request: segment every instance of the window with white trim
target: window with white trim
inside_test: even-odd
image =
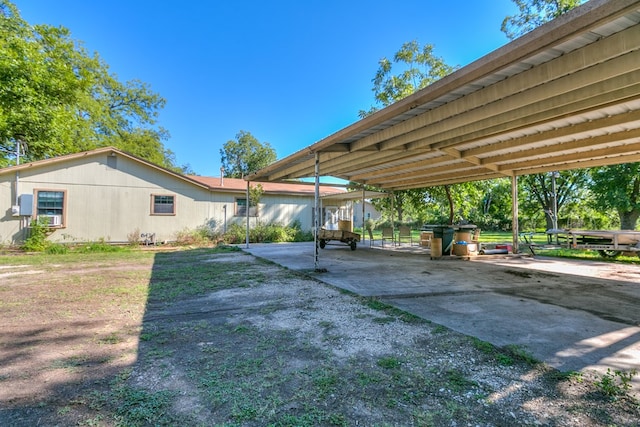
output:
[[[173,195],[151,194],[151,215],[175,215],[176,211],[175,196]]]

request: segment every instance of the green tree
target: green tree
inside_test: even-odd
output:
[[[511,215],[512,211],[511,200],[511,181],[507,178],[501,178],[485,181],[481,181],[483,193],[476,206],[477,211],[470,218],[473,223],[478,224],[481,228],[489,230],[509,230],[512,225],[512,219]]]
[[[147,84],[135,80],[124,83],[119,81],[97,54],[90,55],[79,42],[72,40],[69,29],[44,25],[30,25],[22,19],[16,7],[8,0],[0,0],[0,167],[11,163],[16,144],[20,141],[26,145],[25,160],[30,161],[111,145],[133,153],[162,166],[177,169],[171,152],[165,149],[162,141],[168,139],[167,131],[156,126],[158,114],[165,104],[165,100],[151,90]]]
[[[554,195],[552,172],[546,174],[536,174],[524,176],[520,181],[520,187],[519,192],[521,196],[520,208],[523,214],[532,218],[536,218],[544,216],[546,229],[553,229]],[[589,179],[588,171],[583,169],[564,171],[559,172],[555,180],[555,190],[557,201],[557,217],[561,217],[565,206],[571,204],[575,205],[580,200],[586,198],[586,191]]]
[[[378,110],[380,106],[384,107],[392,104],[431,84],[454,71],[458,67],[452,67],[446,64],[443,59],[434,55],[434,45],[428,44],[421,47],[416,40],[405,43],[395,54],[392,61],[384,57],[379,62],[379,67],[374,78],[372,79],[374,96],[377,105],[372,106],[368,111],[361,110],[358,115],[362,118],[372,114]]]
[[[415,40],[403,44],[391,61],[384,56],[379,62],[379,66],[374,78],[372,80],[375,103],[368,111],[361,110],[358,115],[363,118],[374,113],[381,107],[385,107],[394,103],[429,85],[452,72],[457,68],[447,65],[442,58],[435,56],[433,45],[429,44],[422,46]],[[424,218],[425,209],[424,204],[430,198],[428,190],[423,189],[395,191],[393,206],[390,199],[382,199],[378,201],[376,208],[389,212],[392,205],[394,210],[394,218],[401,222],[405,220],[405,212],[409,212],[413,218]]]
[[[640,216],[640,163],[629,163],[623,164],[590,169],[592,181],[591,189],[597,206],[604,209],[612,208],[616,210],[619,216],[621,229],[634,230]]]
[[[275,151],[268,142],[260,143],[250,132],[240,131],[236,136],[236,140],[228,140],[220,151],[222,166],[227,176],[235,178],[241,178],[250,173],[258,170],[274,162],[277,158]]]
[[[584,2],[584,0],[513,0],[519,10],[516,15],[505,17],[501,26],[501,30],[510,39],[514,39],[569,11]]]

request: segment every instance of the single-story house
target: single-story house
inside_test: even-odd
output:
[[[152,234],[156,241],[173,241],[177,232],[207,226],[218,232],[224,232],[231,223],[246,224],[247,184],[246,180],[218,177],[186,176],[158,166],[112,147],[107,147],[0,169],[0,201],[3,209],[0,213],[0,244],[16,244],[26,239],[31,221],[38,217],[46,217],[52,231],[48,239],[57,242],[75,242],[103,240],[114,243],[125,243],[142,234]],[[261,183],[263,193],[257,206],[249,206],[249,217],[259,222],[290,225],[297,221],[303,230],[313,229],[314,185],[302,183]],[[345,192],[344,188],[322,185],[319,190],[321,195]]]
[[[382,214],[374,207],[370,201],[366,200],[364,202],[364,221],[371,220],[378,221],[382,218]],[[363,218],[362,213],[360,209],[354,209],[353,220],[354,224],[358,225],[363,222]]]

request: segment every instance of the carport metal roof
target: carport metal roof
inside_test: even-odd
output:
[[[324,200],[339,201],[352,201],[366,199],[372,199],[385,198],[390,196],[389,193],[370,191],[350,191],[345,193],[335,194],[329,194],[321,196],[320,199]]]
[[[551,171],[640,161],[640,0],[592,0],[406,98],[246,177],[249,181],[276,181],[315,176],[315,154],[318,158],[319,174],[375,186],[387,190],[399,190]]]

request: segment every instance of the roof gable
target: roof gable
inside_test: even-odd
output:
[[[62,166],[69,162],[80,159],[87,159],[101,155],[112,156],[123,156],[133,161],[141,166],[151,168],[181,180],[188,182],[189,184],[204,188],[209,188],[199,182],[190,179],[184,175],[175,172],[120,150],[114,147],[105,147],[87,151],[81,152],[30,162],[22,163],[22,164],[0,169],[0,175],[8,174],[25,170],[35,169],[46,166]]]
[[[151,168],[196,186],[212,191],[245,192],[247,183],[244,179],[208,177],[181,174],[157,165],[113,147],[105,147],[93,150],[50,158],[0,169],[0,175],[10,174],[24,170],[29,170],[47,166],[56,166],[61,167],[72,161],[80,159],[88,159],[96,156],[105,155],[123,156],[133,161],[141,166]],[[298,183],[280,183],[261,183],[266,194],[274,194],[306,195],[313,196],[315,192],[314,184]],[[322,185],[319,190],[321,195],[345,193],[346,189],[332,186]]]

